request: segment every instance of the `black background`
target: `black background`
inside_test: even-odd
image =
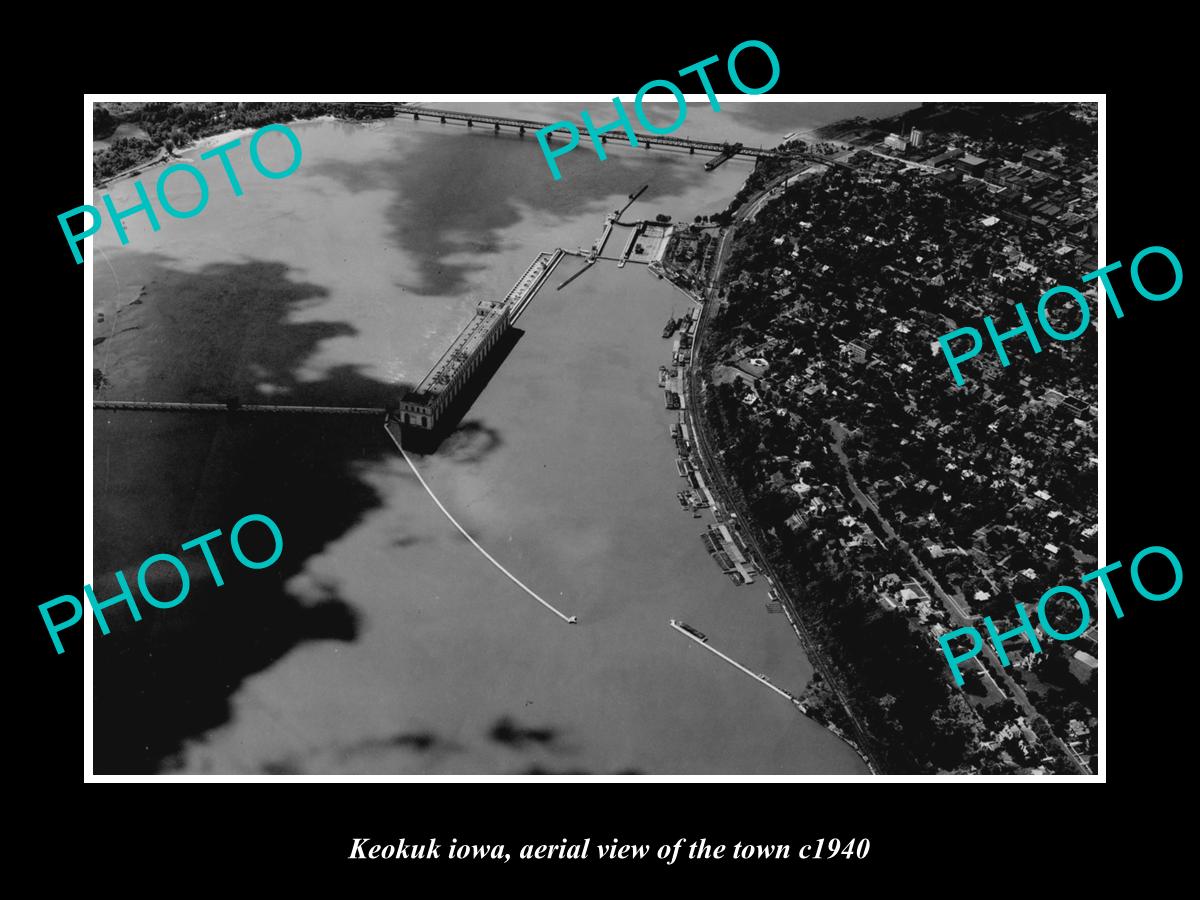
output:
[[[1021,784],[650,784],[333,784],[275,787],[270,798],[218,797],[194,785],[87,785],[82,779],[82,628],[63,634],[67,653],[56,657],[36,605],[82,588],[74,554],[84,527],[73,515],[82,489],[80,403],[92,375],[73,356],[90,337],[90,314],[79,314],[84,268],[75,264],[55,216],[80,204],[83,94],[65,82],[37,99],[37,157],[24,180],[19,162],[8,166],[20,198],[9,269],[34,273],[8,305],[13,312],[9,398],[9,521],[18,525],[17,585],[8,592],[25,652],[9,688],[20,700],[11,771],[36,789],[23,827],[33,836],[76,834],[54,854],[119,854],[124,840],[138,865],[234,866],[273,875],[340,869],[348,886],[365,874],[381,875],[400,890],[414,873],[567,876],[582,864],[467,865],[346,862],[352,838],[503,842],[509,845],[591,839],[658,844],[678,838],[800,844],[824,837],[870,837],[873,848],[866,862],[706,863],[689,870],[708,879],[750,868],[786,877],[799,864],[797,889],[868,873],[937,889],[971,890],[990,880],[1032,885],[1053,871],[1066,877],[1147,841],[1170,856],[1171,828],[1159,819],[1195,765],[1187,740],[1192,689],[1184,674],[1190,651],[1188,506],[1193,410],[1187,283],[1172,299],[1154,304],[1135,295],[1123,270],[1114,278],[1126,317],[1107,320],[1107,559],[1126,563],[1114,578],[1127,617],[1106,622],[1106,785],[1061,792],[1062,779]],[[578,30],[559,21],[553,36],[513,26],[470,44],[462,33],[440,38],[380,22],[380,34],[238,48],[247,65],[204,64],[187,76],[169,66],[101,68],[87,78],[87,89],[112,92],[283,91],[314,95],[330,92],[600,92],[630,100],[640,85],[717,53],[723,62],[709,69],[717,92],[732,92],[722,65],[730,49],[747,37],[767,41],[780,57],[782,75],[772,92],[892,91],[926,99],[952,92],[1106,92],[1107,262],[1130,259],[1149,244],[1169,247],[1189,270],[1182,223],[1193,215],[1189,104],[1171,96],[1177,58],[1161,42],[1168,23],[1145,35],[1135,25],[1092,43],[1087,21],[1022,20],[1024,32],[926,15],[924,24],[880,28],[798,8],[791,26],[757,15],[743,25],[703,28],[696,35],[650,35],[630,8],[608,34],[609,12]],[[1152,543],[1172,548],[1184,565],[1185,587],[1169,601],[1153,604],[1134,595],[1126,570],[1134,554]],[[612,873],[682,875],[652,862],[607,864]],[[738,58],[747,85],[766,81],[752,50]]]

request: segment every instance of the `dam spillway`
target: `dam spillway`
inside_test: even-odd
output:
[[[534,260],[502,300],[480,300],[472,317],[417,387],[405,395],[394,415],[402,425],[433,431],[441,417],[466,386],[504,335],[526,308],[563,256],[562,248],[551,252],[540,252]]]

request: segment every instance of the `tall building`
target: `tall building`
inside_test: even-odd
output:
[[[852,341],[845,344],[842,350],[846,354],[855,362],[860,363],[866,362],[869,351],[868,347],[856,341]]]
[[[911,130],[909,139],[911,144],[914,148],[919,148],[923,145],[924,139],[924,133],[916,128],[915,127]]]

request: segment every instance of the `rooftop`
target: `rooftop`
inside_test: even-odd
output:
[[[506,314],[506,307],[492,301],[479,301],[476,312],[446,351],[409,397],[420,402],[435,397],[450,384],[460,365],[466,362],[488,334],[496,321]]]

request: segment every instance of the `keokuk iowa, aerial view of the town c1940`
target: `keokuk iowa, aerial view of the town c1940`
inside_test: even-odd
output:
[[[572,102],[503,98],[144,102],[92,96],[93,196],[61,217],[64,259],[88,274],[92,322],[92,583],[65,597],[39,596],[48,652],[74,653],[59,640],[90,628],[95,775],[1098,775],[1098,622],[1109,586],[1128,604],[1167,593],[1176,559],[1163,547],[1102,573],[1098,549],[1098,327],[1105,312],[1098,249],[1098,131],[1102,101],[793,101],[741,81],[723,49],[701,91],[695,67],[634,97]],[[1168,293],[1178,265],[1166,247],[1105,273],[1125,307]],[[770,49],[748,41],[737,64]]]

